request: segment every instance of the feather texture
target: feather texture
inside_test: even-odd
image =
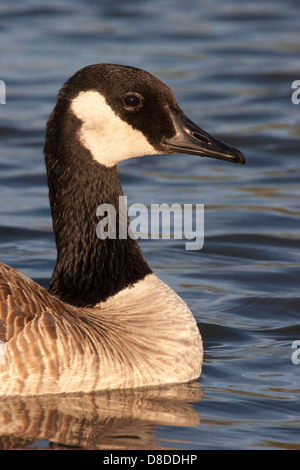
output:
[[[166,285],[153,274],[148,275],[145,279],[92,308],[80,308],[69,305],[61,301],[26,276],[1,263],[0,306],[1,338],[5,343],[5,359],[0,365],[0,395],[36,395],[56,393],[86,392],[184,382],[197,378],[201,374],[202,352],[202,343],[197,325],[192,314],[184,302]]]

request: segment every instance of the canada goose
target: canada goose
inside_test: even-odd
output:
[[[147,72],[132,67],[107,64],[95,64],[81,69],[66,82],[59,93],[57,103],[47,123],[44,151],[54,232],[57,249],[57,260],[48,291],[12,268],[2,263],[0,277],[0,334],[2,358],[0,365],[0,395],[35,395],[93,391],[187,382],[198,378],[201,372],[203,351],[198,327],[190,310],[174,291],[154,275],[141,253],[137,241],[131,238],[99,239],[96,234],[97,219],[96,210],[101,203],[109,203],[117,207],[118,198],[122,193],[117,170],[118,162],[130,158],[154,154],[190,153],[244,164],[245,160],[242,152],[213,138],[188,119],[178,105],[171,90],[162,82]]]

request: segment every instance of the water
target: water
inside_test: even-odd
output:
[[[174,91],[178,101],[189,117],[209,132],[242,150],[248,162],[243,166],[191,156],[151,157],[124,162],[120,166],[120,177],[129,203],[197,203],[205,205],[205,244],[201,251],[185,251],[185,240],[143,240],[141,244],[144,254],[157,275],[174,288],[185,300],[193,311],[204,339],[205,357],[202,376],[196,383],[162,390],[136,391],[90,396],[0,400],[0,448],[46,448],[213,449],[300,449],[300,365],[292,363],[292,342],[300,339],[300,305],[299,290],[300,268],[299,141],[300,107],[291,103],[292,82],[300,78],[299,62],[300,44],[298,1],[223,1],[200,2],[195,0],[113,1],[2,1],[0,6],[0,34],[1,80],[5,81],[7,89],[6,104],[0,106],[0,215],[0,259],[28,275],[44,286],[48,286],[56,255],[52,229],[42,151],[45,123],[54,105],[57,91],[65,80],[83,65],[101,62],[129,64],[148,70],[166,82]]]

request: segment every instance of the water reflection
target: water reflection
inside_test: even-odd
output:
[[[200,416],[191,404],[200,401],[203,395],[198,382],[194,383],[156,389],[116,391],[98,394],[33,397],[27,398],[13,397],[0,400],[0,449],[5,450],[14,449],[35,448],[43,446],[42,440],[48,441],[45,445],[56,448],[74,448],[98,450],[103,449],[163,449],[155,435],[156,425],[195,427],[200,421]],[[176,443],[177,449],[180,444]]]

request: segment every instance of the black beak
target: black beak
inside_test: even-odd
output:
[[[200,128],[190,120],[183,113],[171,111],[171,116],[176,132],[174,136],[165,140],[164,142],[171,153],[187,153],[228,161],[235,163],[245,164],[245,158],[243,153],[237,149],[226,144],[214,138]]]

